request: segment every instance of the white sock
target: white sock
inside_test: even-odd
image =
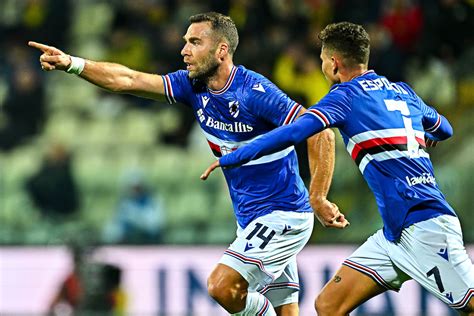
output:
[[[245,309],[240,312],[232,315],[239,316],[276,316],[276,313],[272,305],[268,299],[263,295],[257,292],[248,292],[246,300],[246,305]]]

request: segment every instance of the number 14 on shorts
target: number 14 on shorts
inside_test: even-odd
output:
[[[277,233],[273,230],[272,230],[267,233],[268,229],[270,228],[260,223],[256,223],[254,229],[247,235],[246,239],[250,241],[246,243],[245,251],[246,251],[255,247],[256,247],[256,243],[260,242],[259,248],[263,250],[274,236]]]

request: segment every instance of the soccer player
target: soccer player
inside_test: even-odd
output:
[[[333,86],[327,95],[292,124],[274,130],[232,153],[222,157],[208,168],[200,178],[204,179],[218,166],[230,168],[293,145],[329,127],[337,127],[342,135],[347,150],[361,172],[375,196],[385,226],[373,235],[346,260],[316,299],[315,306],[319,315],[346,315],[367,300],[387,290],[398,290],[406,280],[413,279],[445,303],[463,313],[474,315],[474,267],[465,250],[459,220],[437,185],[430,159],[425,149],[452,136],[452,128],[446,119],[424,103],[406,83],[400,82],[394,83],[367,68],[370,48],[368,35],[362,26],[346,22],[328,25],[319,35],[322,43],[321,56],[323,73]]]
[[[224,171],[238,224],[237,238],[226,251],[208,279],[208,293],[231,314],[248,315],[277,315],[298,316],[298,293],[299,287],[296,263],[296,256],[310,238],[314,219],[311,205],[319,209],[319,220],[327,227],[344,228],[348,223],[335,205],[326,199],[334,165],[334,136],[332,131],[308,142],[311,170],[313,174],[310,186],[310,197],[299,175],[297,158],[293,147],[284,149],[241,167]],[[290,124],[304,110],[301,105],[293,101],[266,78],[241,66],[234,66],[232,59],[238,43],[238,34],[234,22],[227,16],[214,12],[192,16],[189,28],[183,38],[185,43],[181,53],[187,68],[165,75],[150,74],[134,71],[122,65],[88,60],[66,54],[57,48],[34,42],[28,44],[44,52],[39,59],[44,70],[62,70],[77,75],[98,86],[114,92],[128,93],[144,97],[155,98],[165,95],[169,103],[181,102],[191,107],[215,156],[219,158],[278,126]]]

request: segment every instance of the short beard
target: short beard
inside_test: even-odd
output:
[[[192,72],[194,73],[189,72],[188,75],[190,79],[197,79],[199,80],[207,83],[211,77],[215,75],[219,66],[219,64],[212,54],[209,54],[204,61],[203,59],[202,65],[198,71]]]

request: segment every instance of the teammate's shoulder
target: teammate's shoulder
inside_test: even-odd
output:
[[[395,84],[403,89],[406,94],[409,94],[411,96],[417,96],[416,93],[410,85],[405,82],[399,81],[400,82],[396,82]]]
[[[356,84],[355,86],[353,82],[343,82],[345,83],[341,83],[333,85],[330,89],[328,93],[328,95],[341,95],[350,96],[356,93],[357,89]]]

